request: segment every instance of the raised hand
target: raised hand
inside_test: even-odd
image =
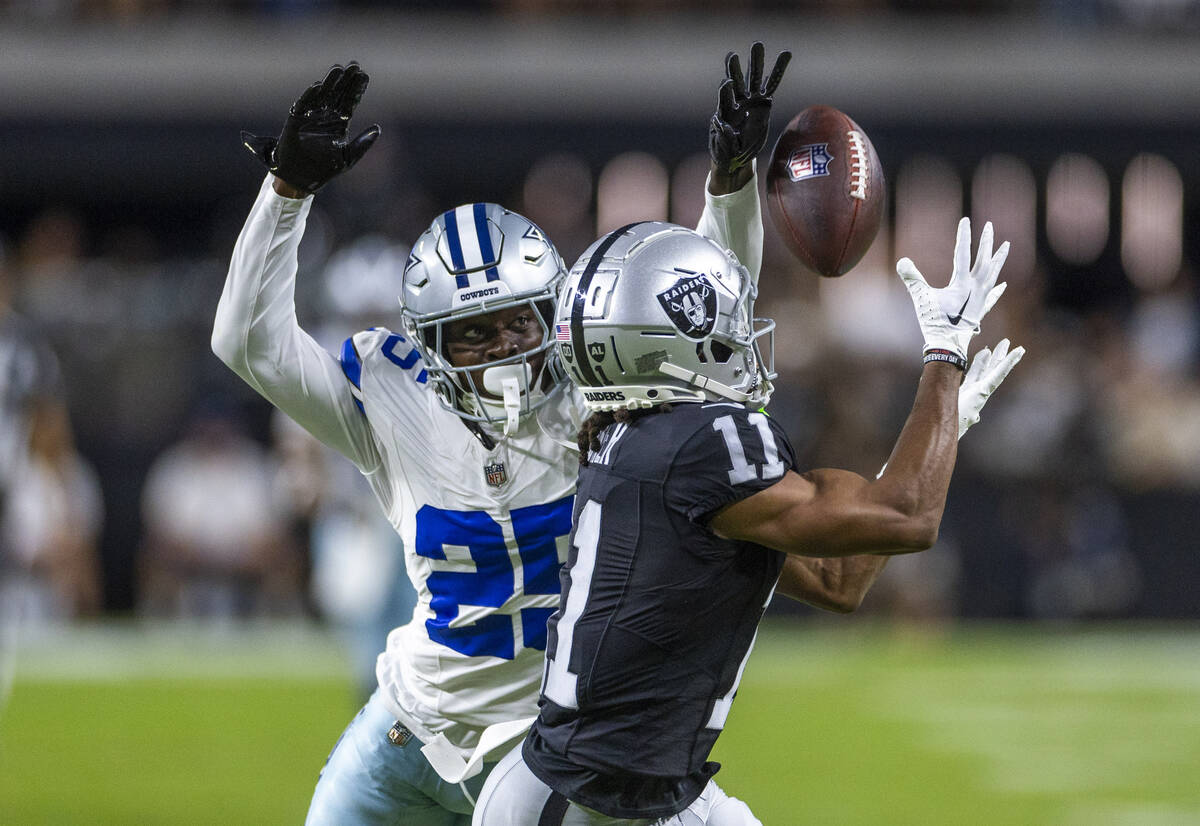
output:
[[[1004,292],[1006,283],[995,283],[1009,251],[1009,242],[1004,242],[993,254],[993,229],[990,222],[986,222],[981,233],[975,264],[971,264],[971,235],[969,218],[964,217],[959,221],[951,282],[944,288],[932,288],[911,260],[906,257],[897,261],[896,270],[911,295],[925,342],[926,360],[950,361],[965,370],[967,352],[970,340],[979,330],[982,319]]]
[[[1009,352],[1010,341],[1006,338],[1001,340],[993,349],[985,347],[976,353],[959,389],[958,410],[958,435],[960,439],[970,427],[979,421],[982,409],[990,397],[1025,354],[1024,347],[1018,347]]]
[[[768,136],[772,97],[791,58],[790,51],[781,51],[767,80],[763,83],[764,59],[764,45],[756,41],[751,48],[748,79],[744,78],[738,55],[731,51],[726,56],[726,77],[719,89],[717,109],[710,122],[709,144],[711,159],[719,172],[730,174],[749,164],[763,148]]]
[[[369,82],[368,75],[353,61],[344,66],[333,65],[324,80],[312,85],[294,102],[279,138],[261,137],[243,131],[240,136],[246,148],[280,180],[289,186],[307,193],[316,192],[331,179],[356,164],[380,135],[380,125],[373,124],[352,140],[348,140],[350,119]]]

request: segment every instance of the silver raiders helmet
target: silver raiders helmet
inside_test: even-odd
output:
[[[545,404],[567,381],[554,351],[550,319],[566,270],[558,251],[535,224],[518,214],[490,202],[458,206],[438,216],[414,244],[404,269],[400,302],[403,328],[421,357],[442,405],[468,421],[499,423],[512,422]],[[448,323],[521,305],[529,305],[542,329],[541,343],[533,349],[490,364],[484,378],[493,397],[487,398],[473,380],[469,368],[452,367],[445,354],[444,328]],[[540,375],[532,375],[530,359],[543,351],[546,355]],[[496,400],[502,384],[504,403]]]
[[[774,377],[772,346],[774,321],[754,318],[753,306],[757,291],[754,280],[733,254],[693,230],[663,222],[641,222],[618,229],[592,244],[570,271],[556,308],[555,331],[561,357],[572,381],[580,388],[589,409],[596,411],[647,407],[666,402],[727,400],[758,407],[769,401]],[[765,336],[768,343],[765,360],[758,344]]]

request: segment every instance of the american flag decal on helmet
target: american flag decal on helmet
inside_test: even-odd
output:
[[[557,323],[555,329],[555,337],[556,341],[564,341],[569,342],[571,339],[570,327],[569,323]]]

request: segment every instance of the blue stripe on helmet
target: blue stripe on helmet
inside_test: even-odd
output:
[[[476,202],[473,206],[473,213],[476,233],[481,254],[484,263],[495,263],[495,255],[490,236],[486,214],[486,204]],[[486,278],[488,282],[498,280],[499,276],[497,267],[493,265],[486,269]]]
[[[466,267],[460,238],[458,225],[454,209],[444,212],[443,218],[446,229],[446,236],[453,265],[456,270],[464,270]],[[456,275],[456,281],[458,288],[464,288],[469,286],[469,278],[464,274]]]

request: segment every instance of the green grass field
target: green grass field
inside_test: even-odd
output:
[[[715,757],[725,765],[717,779],[727,791],[748,801],[765,824],[1121,824],[1200,824],[1200,629],[1109,625],[1100,630],[1055,630],[1035,626],[965,627],[943,634],[851,621],[800,625],[778,620],[765,626]],[[0,719],[0,824],[301,823],[316,772],[357,705],[336,643],[312,631],[269,629],[234,633],[126,628],[85,629],[38,642],[21,652],[10,699]]]

